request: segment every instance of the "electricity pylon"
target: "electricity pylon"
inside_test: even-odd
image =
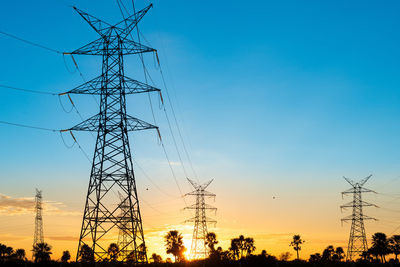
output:
[[[105,22],[75,7],[75,11],[89,24],[100,37],[88,44],[68,54],[75,55],[96,55],[102,57],[102,73],[103,74],[63,94],[87,94],[100,96],[100,110],[98,114],[65,131],[97,131],[97,136],[81,231],[79,241],[77,256],[78,261],[83,246],[91,248],[95,257],[95,261],[101,261],[107,258],[107,248],[111,240],[116,240],[118,228],[121,224],[126,224],[127,241],[125,246],[120,249],[122,257],[118,259],[122,261],[130,261],[134,263],[147,262],[146,251],[140,248],[145,248],[145,243],[131,153],[128,136],[128,132],[149,129],[158,129],[157,127],[126,114],[126,95],[149,92],[160,92],[160,90],[149,85],[127,77],[124,73],[124,56],[157,51],[129,38],[139,22],[152,6],[150,5],[114,25]],[[121,192],[123,197],[119,205],[115,207],[117,196],[113,194],[114,190]],[[123,203],[127,203],[129,207],[125,209]]]
[[[353,195],[353,201],[341,206],[341,209],[352,208],[352,214],[340,220],[343,222],[350,221],[352,222],[351,227],[347,253],[346,260],[351,261],[360,256],[368,250],[366,235],[364,224],[364,220],[376,220],[376,219],[363,214],[363,207],[377,206],[374,204],[369,203],[362,200],[362,193],[376,192],[369,189],[364,188],[363,185],[370,179],[372,175],[371,175],[358,182],[356,182],[348,178],[342,177],[353,187],[343,192],[341,196],[351,194]]]
[[[42,209],[42,191],[36,189],[35,202],[35,226],[34,237],[33,246],[34,246],[40,243],[44,243],[43,228]]]
[[[129,204],[126,199],[124,199],[122,195],[119,191],[118,193],[120,197],[121,204],[120,205],[121,212],[120,210],[120,223],[118,227],[119,229],[118,240],[117,244],[119,248],[125,248],[120,253],[120,258],[125,258],[129,256],[126,253],[128,252],[128,250],[132,250],[132,245],[129,241],[130,234],[130,230],[127,222],[129,219],[129,217],[127,221],[126,215],[127,213],[128,215],[128,209],[130,208]]]
[[[196,203],[192,205],[185,208],[194,210],[195,216],[184,222],[194,222],[194,228],[191,247],[190,254],[190,259],[197,259],[206,258],[208,255],[208,250],[206,246],[206,237],[208,232],[207,223],[211,223],[216,224],[216,221],[207,217],[207,210],[210,210],[216,212],[216,208],[208,204],[206,204],[205,197],[215,197],[216,195],[212,193],[204,190],[209,186],[213,180],[211,180],[201,185],[189,179],[188,178],[189,183],[193,186],[195,190],[191,192],[186,194],[185,196],[196,196]]]

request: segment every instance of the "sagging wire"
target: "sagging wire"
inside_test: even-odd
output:
[[[70,110],[66,110],[63,104],[61,99],[61,95],[59,93],[58,97],[60,105],[64,111],[64,112],[69,113],[74,109],[74,105],[72,105]]]
[[[43,49],[60,54],[62,54],[62,52],[58,50],[50,48],[46,46],[30,41],[14,35],[9,33],[3,32],[5,31],[0,31],[0,34],[2,34],[9,37],[26,43]]]
[[[35,90],[26,89],[17,87],[10,86],[2,84],[0,84],[0,87],[14,90],[26,92],[38,94],[51,95],[56,96],[57,94],[55,93],[43,91]]]
[[[67,70],[70,74],[72,74],[76,73],[77,69],[76,67],[73,71],[70,70],[66,62],[65,57],[66,53],[61,54],[63,55],[63,57],[64,65]]]
[[[65,147],[69,149],[73,148],[76,143],[76,140],[72,134],[71,130],[70,132],[71,136],[73,137],[74,142],[70,146],[66,144],[66,143],[63,136],[63,132],[61,130],[59,133],[61,138],[63,142]]]
[[[17,123],[15,123],[4,121],[0,121],[0,124],[9,125],[18,127],[34,129],[39,130],[41,130],[53,132],[59,132],[60,130],[48,128],[34,126]]]

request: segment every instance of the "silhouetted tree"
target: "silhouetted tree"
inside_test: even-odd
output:
[[[337,247],[335,250],[335,252],[332,257],[332,261],[338,262],[339,261],[343,260],[345,256],[345,255],[344,251],[342,247]]]
[[[117,244],[115,243],[111,243],[108,248],[107,251],[107,252],[109,256],[110,260],[114,262],[117,261],[119,253],[119,248]]]
[[[24,249],[17,249],[14,254],[16,259],[21,261],[25,261],[26,259],[26,253]]]
[[[81,262],[94,262],[94,253],[92,249],[86,244],[83,244],[81,248],[78,257]]]
[[[7,258],[11,257],[11,256],[14,252],[13,248],[0,243],[0,260],[4,262]]]
[[[252,253],[253,252],[254,252],[256,248],[254,244],[255,243],[253,238],[247,237],[249,238],[245,238],[244,243],[243,242],[244,249],[246,252],[246,256],[250,256]]]
[[[181,234],[176,230],[172,230],[167,233],[167,235],[163,238],[165,238],[165,242],[166,250],[167,254],[171,254],[175,257],[175,262],[182,261],[184,260],[184,253],[186,249],[183,244],[183,239]]]
[[[334,246],[330,245],[326,248],[325,248],[322,254],[322,259],[324,262],[328,262],[332,261],[333,256],[335,252]]]
[[[155,263],[161,263],[162,261],[162,257],[159,255],[155,253],[154,252],[150,258],[150,260],[154,262]]]
[[[293,238],[292,243],[291,241],[290,246],[293,246],[293,248],[296,252],[297,254],[297,258],[299,261],[299,251],[301,250],[301,246],[305,241],[301,239],[301,236],[299,235],[294,235]]]
[[[322,257],[320,253],[314,253],[316,254],[311,254],[309,260],[310,261],[308,262],[315,263],[321,262],[322,258]]]
[[[67,249],[65,252],[64,250],[61,258],[61,261],[65,263],[69,261],[71,257],[70,253]]]
[[[172,262],[171,258],[166,258],[166,261],[164,262],[168,263],[172,263]]]
[[[233,238],[235,239],[231,239],[231,246],[229,247],[229,251],[230,251],[232,255],[232,259],[235,260],[239,259],[240,255],[241,241],[237,238]]]
[[[279,259],[281,261],[288,261],[292,255],[290,252],[284,252],[280,254]]]
[[[208,232],[206,236],[205,245],[208,246],[210,254],[212,254],[215,250],[215,245],[218,244],[217,238],[215,233],[213,232]]]
[[[359,262],[372,261],[373,259],[371,255],[371,252],[369,248],[368,251],[366,251],[362,252],[360,256],[362,256],[358,259],[356,260]]]
[[[398,260],[398,256],[400,253],[400,235],[394,235],[388,240],[389,242],[389,247],[391,251],[395,256],[395,260],[397,261]]]
[[[267,255],[268,255],[266,250],[262,250],[261,254],[260,255],[260,256],[267,257]]]
[[[50,245],[44,242],[45,243],[39,243],[33,246],[33,254],[35,263],[40,262],[45,262],[50,260],[50,255],[52,254]]]
[[[243,235],[240,235],[239,238],[235,238],[231,240],[231,245],[229,249],[229,250],[232,254],[234,260],[243,258],[246,252],[246,256],[250,256],[255,249],[254,243],[254,239],[250,237],[245,238]]]
[[[386,234],[377,232],[379,233],[375,233],[372,237],[372,242],[371,251],[375,253],[380,256],[381,262],[381,263],[386,262],[386,260],[385,256],[391,252],[389,246],[389,242],[387,238]]]

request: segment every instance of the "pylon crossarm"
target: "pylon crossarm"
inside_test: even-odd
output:
[[[343,176],[343,177],[348,183],[354,187],[356,183],[352,180],[349,178],[347,178]]]
[[[212,210],[216,210],[218,209],[208,204],[203,205],[205,206],[199,207],[197,206],[199,205],[194,204],[193,205],[183,208],[186,209],[197,209],[201,208],[200,209]]]
[[[354,205],[353,202],[350,202],[345,204],[340,206],[341,209],[352,208],[353,208]]]
[[[200,196],[214,197],[217,195],[212,193],[205,191],[196,190],[189,193],[186,193],[185,196],[198,196],[202,195]]]
[[[363,186],[372,176],[372,174],[367,177],[363,179],[359,182],[360,186]]]
[[[196,190],[200,188],[200,185],[194,181],[188,178],[186,178],[189,182]],[[193,192],[195,192],[194,190]]]
[[[153,5],[151,4],[146,7],[132,15],[125,19],[115,25],[116,30],[117,28],[118,35],[120,35],[122,39],[125,39],[137,25],[139,22],[145,15]]]
[[[377,192],[373,190],[366,188],[362,187],[361,190],[362,193],[373,193],[377,194]]]
[[[202,189],[206,189],[212,182],[214,179],[212,179],[202,185]]]
[[[379,207],[376,205],[368,202],[362,201],[361,200],[361,205],[364,207],[368,207],[372,206],[375,207]]]
[[[61,94],[61,95],[68,94],[77,94],[100,95],[102,94],[107,95],[116,95],[121,93],[121,87],[119,83],[114,84],[110,82],[109,88],[106,89],[102,87],[103,76],[99,76],[67,92]],[[160,92],[161,90],[144,83],[138,81],[125,76],[119,78],[123,81],[125,94],[133,94],[149,92]],[[118,82],[117,76],[115,79]]]
[[[202,195],[210,197],[214,197],[217,195],[208,191],[205,190],[201,192]]]
[[[101,114],[98,114],[86,120],[71,128],[62,131],[98,131],[99,127],[103,127],[105,126],[100,124]],[[128,115],[126,115],[126,131],[137,131],[151,129],[157,129],[158,127],[141,120]],[[122,132],[121,122],[112,121],[112,118],[110,118],[106,130],[110,132]]]
[[[106,53],[110,55],[116,55],[120,54],[127,55],[152,52],[156,52],[156,50],[152,48],[142,44],[136,42],[131,40],[126,40],[123,42],[121,47],[118,47],[119,40],[117,36],[110,36],[107,40],[108,43],[107,50],[105,50],[105,41],[102,37],[85,45],[73,51],[68,53],[63,54],[82,55],[94,55],[101,56]]]
[[[103,36],[105,35],[107,31],[109,31],[112,26],[112,25],[101,20],[79,9],[74,6],[73,9],[90,25],[99,35]]]
[[[378,221],[378,219],[365,215],[363,215],[363,220],[371,220]]]

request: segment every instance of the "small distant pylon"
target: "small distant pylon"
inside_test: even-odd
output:
[[[189,183],[193,186],[195,190],[191,192],[186,194],[185,196],[196,196],[196,203],[192,205],[185,208],[195,210],[195,216],[184,222],[194,222],[194,229],[191,247],[190,254],[190,260],[206,258],[208,256],[209,252],[206,246],[206,237],[208,232],[207,223],[211,223],[216,224],[216,221],[207,217],[206,211],[209,210],[216,212],[216,208],[208,204],[206,204],[205,197],[212,197],[215,199],[216,195],[212,193],[204,190],[209,186],[213,180],[211,180],[201,185],[189,179],[188,178]]]
[[[376,192],[372,190],[364,188],[363,185],[370,179],[372,175],[371,175],[358,182],[356,182],[348,178],[342,177],[353,187],[341,193],[343,198],[344,195],[353,194],[353,201],[341,206],[341,209],[352,208],[352,214],[340,220],[343,222],[350,221],[352,222],[351,227],[347,253],[346,260],[348,261],[352,261],[356,258],[362,256],[363,253],[367,252],[368,248],[367,240],[366,235],[364,224],[364,220],[376,220],[376,219],[363,214],[363,207],[377,206],[374,204],[369,203],[362,200],[362,193]]]
[[[36,189],[35,204],[35,226],[34,237],[33,246],[40,243],[44,243],[43,228],[42,209],[42,191]]]
[[[131,218],[129,217],[130,211],[129,213],[130,206],[128,202],[128,199],[124,199],[123,195],[119,192],[118,192],[121,203],[119,204],[121,209],[119,217],[120,222],[118,228],[119,228],[119,232],[117,245],[118,245],[120,251],[119,254],[120,258],[125,259],[127,259],[129,255],[133,250],[133,246],[131,242],[130,241],[132,235],[131,231],[129,227],[129,222]]]

